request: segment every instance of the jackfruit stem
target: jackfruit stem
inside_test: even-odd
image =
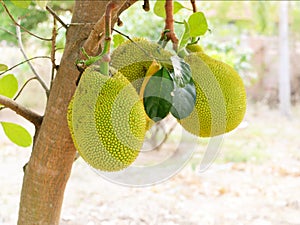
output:
[[[88,60],[80,60],[76,62],[77,67],[85,69],[87,67],[95,63],[96,62],[101,61],[100,64],[100,72],[104,75],[109,75],[109,68],[110,54],[111,36],[111,32],[112,28],[111,24],[112,16],[112,12],[116,5],[114,2],[110,2],[107,6],[106,8],[105,19],[105,35],[104,46],[102,51],[99,55],[95,56],[89,56],[84,49],[85,48],[81,48],[81,50],[83,54],[87,59]]]
[[[147,13],[150,9],[150,5],[149,0],[144,0],[143,8]]]
[[[173,48],[177,53],[178,45],[178,39],[174,31],[174,27],[173,8],[173,0],[166,0],[165,6],[166,16],[165,24],[165,28],[161,35],[161,39],[160,39],[159,43],[163,43],[162,47],[163,46],[164,47],[169,40],[171,40],[173,44]]]
[[[182,50],[181,48],[180,52],[179,50],[177,54],[180,58],[183,58],[188,55],[188,53],[184,47]]]
[[[190,0],[193,10],[193,13],[197,12],[196,1],[197,0]]]

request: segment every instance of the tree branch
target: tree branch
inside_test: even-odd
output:
[[[38,79],[36,77],[32,77],[26,81],[23,85],[20,90],[13,99],[14,100],[16,100],[20,95],[28,83],[33,80]]]
[[[1,30],[15,37],[16,38],[17,38],[15,34],[4,28],[0,27],[0,31]]]
[[[190,0],[191,4],[192,4],[193,12],[193,13],[197,12],[196,1],[197,0]]]
[[[99,53],[100,45],[103,40],[105,37],[105,32],[104,34],[105,26],[105,14],[104,16],[100,18],[94,26],[89,36],[85,42],[83,46],[84,49],[88,55],[93,56],[97,55]],[[120,14],[128,8],[138,0],[128,0],[126,1],[114,0],[109,1],[115,3],[115,7],[112,11],[112,20],[113,20],[112,24],[114,24]],[[81,54],[81,58],[84,58],[83,54],[82,56]]]
[[[150,5],[149,0],[144,0],[143,8],[146,12],[150,10]]]
[[[28,62],[29,61],[36,59],[43,58],[52,59],[48,56],[37,56],[32,58],[31,58],[23,61],[15,65],[4,71],[0,73],[0,76],[13,69],[23,64]]]
[[[54,18],[54,21],[56,18],[57,22],[58,20],[60,24],[66,29],[68,29],[68,25],[66,25],[58,15],[57,15],[47,4],[46,9]],[[53,41],[53,38],[52,39]]]
[[[14,18],[6,6],[4,2],[5,1],[0,0],[2,1],[0,1],[2,5],[4,8],[4,9],[12,21],[15,25],[23,30],[29,34],[41,40],[46,41],[51,41],[51,39],[41,37],[31,32],[24,27],[19,24]]]
[[[44,82],[34,68],[30,61],[29,61],[24,49],[22,41],[21,32],[20,27],[18,26],[16,26],[16,30],[18,42],[20,49],[23,55],[29,66],[39,82],[42,86],[46,92],[47,98],[49,95],[49,90],[45,83]]]
[[[51,48],[51,59],[52,65],[51,74],[50,89],[51,89],[53,82],[55,74],[55,71],[57,67],[55,62],[56,58],[55,60],[56,48],[56,39],[58,32],[57,34],[56,25],[56,19],[54,16],[53,21],[52,37]]]
[[[174,50],[177,51],[178,45],[178,39],[174,31],[174,27],[173,8],[173,0],[166,0],[165,7],[166,14],[165,27],[164,31],[162,32],[161,41],[163,41],[163,43],[167,43],[170,39],[172,41]],[[162,45],[165,46],[165,44]]]
[[[5,96],[0,95],[0,104],[4,105],[5,107],[10,109],[34,124],[36,128],[39,128],[42,122],[43,118],[43,117],[36,113],[20,105],[11,99]]]

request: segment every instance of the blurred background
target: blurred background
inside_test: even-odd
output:
[[[80,159],[75,162],[72,174],[66,190],[61,222],[62,225],[131,224],[144,224],[221,225],[300,225],[300,219],[300,98],[300,64],[298,63],[300,55],[300,1],[196,1],[198,10],[204,12],[209,25],[209,32],[202,36],[199,42],[208,54],[233,66],[243,78],[247,91],[248,105],[245,119],[237,129],[225,135],[218,157],[207,171],[199,172],[199,165],[210,139],[200,138],[197,150],[183,169],[168,180],[160,184],[142,188],[123,187],[106,181],[95,173]],[[31,148],[21,148],[12,144],[0,129],[0,225],[16,224],[19,198],[23,174],[22,167],[29,160]],[[152,9],[148,12],[142,11],[142,1],[135,4],[121,15],[123,26],[116,29],[131,37],[144,37],[157,41],[164,26],[164,20],[153,13],[154,2],[150,1]],[[5,12],[0,7],[0,62],[12,66],[24,60],[15,37],[15,28]],[[10,12],[16,17],[20,16],[23,26],[40,36],[51,37],[53,19],[45,10],[32,3],[31,9],[19,9]],[[37,81],[31,81],[17,101],[42,115],[47,101],[43,91]],[[29,57],[50,55],[51,44],[35,39],[24,32],[22,35],[24,47]],[[71,21],[73,1],[52,1],[47,4],[67,23]],[[37,59],[31,62],[48,85],[51,75],[51,60]],[[16,122],[23,125],[34,135],[34,127],[29,123],[8,110],[1,110],[0,120]],[[33,75],[26,63],[11,71],[18,79],[20,87]],[[190,1],[179,1],[184,6],[174,17],[176,21],[184,21],[191,13]],[[176,134],[170,136],[164,146],[153,152],[159,157],[168,156],[168,147],[176,142]],[[57,64],[63,51],[65,32],[64,28],[59,28],[57,40]],[[175,30],[179,37],[183,29],[183,25],[175,22]],[[114,32],[114,43],[123,37]],[[5,1],[9,8],[13,7],[9,1]]]

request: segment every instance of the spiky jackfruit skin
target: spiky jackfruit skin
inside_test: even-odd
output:
[[[178,121],[183,127],[183,128],[193,134],[202,137],[210,137],[222,134],[231,131],[239,125],[243,119],[246,109],[246,91],[242,80],[238,73],[230,66],[220,61],[216,60],[201,52],[195,52],[185,57],[185,61],[190,65],[193,79],[196,87],[196,100],[195,107],[191,114],[186,118]]]
[[[164,49],[159,45],[157,43],[151,42],[144,38],[133,38],[133,43],[130,40],[123,43],[114,50],[111,56],[111,66],[121,72],[133,85],[136,89],[139,94],[142,83],[147,71],[154,59],[159,63],[167,67],[171,67],[171,62],[170,58],[172,55],[172,53]]]
[[[79,153],[86,162],[95,168],[104,171],[118,171],[124,169],[134,162],[137,157],[142,146],[145,134],[146,122],[146,115],[142,104],[136,91],[127,79],[120,73],[116,73],[111,77],[105,76],[96,71],[95,67],[90,67],[85,70],[82,76],[73,98],[70,103],[68,117],[70,130],[76,147]]]
[[[189,52],[202,52],[203,54],[203,50],[201,46],[197,44],[190,44],[186,46],[186,48],[188,51]]]

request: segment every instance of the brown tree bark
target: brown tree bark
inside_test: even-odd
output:
[[[104,13],[108,0],[103,1],[76,1],[73,13],[72,23],[76,24],[69,27],[67,32],[65,50],[55,79],[51,90],[43,121],[40,128],[37,132],[31,156],[25,171],[20,202],[18,225],[57,225],[59,222],[65,187],[69,177],[76,152],[68,130],[66,118],[67,107],[76,87],[75,83],[79,75],[75,62],[79,55],[79,50],[89,35],[94,25]]]

